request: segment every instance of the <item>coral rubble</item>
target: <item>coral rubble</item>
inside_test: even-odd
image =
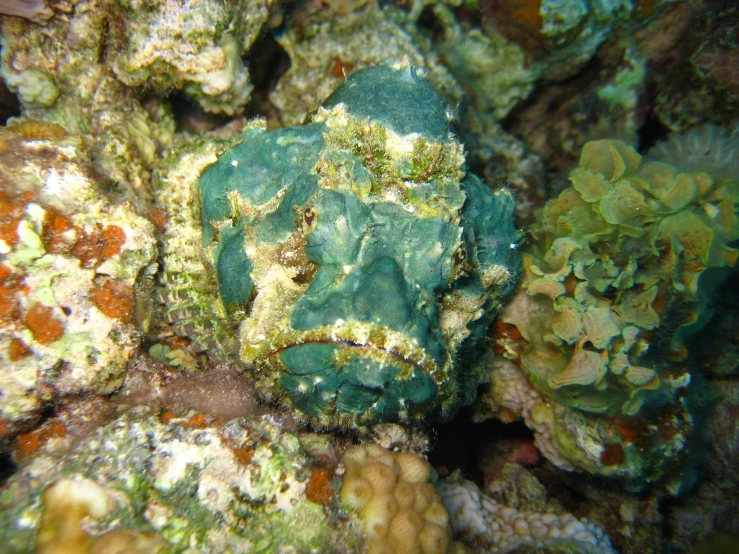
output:
[[[113,537],[149,536],[153,534],[164,539],[171,551],[180,552],[189,547],[208,552],[242,551],[273,552],[277,546],[305,551],[337,552],[355,549],[359,538],[341,522],[332,527],[321,506],[308,499],[305,489],[310,481],[310,462],[295,436],[285,431],[280,421],[269,417],[235,421],[222,427],[201,418],[162,418],[143,408],[122,414],[64,455],[40,452],[0,494],[0,532],[6,553],[28,552],[28,544],[40,544],[69,540],[102,542]],[[95,520],[87,523],[86,532],[79,530],[79,520],[89,512]],[[76,494],[61,494],[71,488]]]

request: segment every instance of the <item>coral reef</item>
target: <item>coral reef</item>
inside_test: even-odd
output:
[[[166,542],[170,551],[179,553],[189,548],[212,552],[240,551],[274,552],[276,548],[326,552],[359,551],[359,537],[347,525],[324,514],[323,507],[307,498],[307,487],[311,480],[310,460],[302,450],[297,437],[285,431],[281,422],[272,416],[230,422],[220,426],[203,417],[159,417],[145,407],[128,410],[63,455],[42,451],[14,476],[0,494],[0,530],[5,552],[12,554],[26,552],[34,541],[54,540],[46,533],[57,528],[68,535],[55,537],[100,542],[116,535],[151,534]],[[78,522],[84,509],[95,517],[93,521],[86,521],[84,534],[79,532]],[[71,487],[78,494],[60,494]],[[76,513],[63,507],[77,504]]]
[[[626,490],[637,491],[662,478],[678,490],[682,482],[682,475],[664,475],[673,467],[675,460],[685,447],[693,426],[693,419],[682,401],[665,410],[651,426],[636,418],[619,416],[606,418],[550,401],[548,395],[537,390],[527,379],[525,373],[510,360],[499,358],[490,364],[490,383],[478,398],[475,410],[475,421],[481,421],[493,417],[507,423],[521,419],[534,433],[534,443],[543,456],[558,468],[567,471],[577,470],[617,479]]]
[[[145,356],[140,356],[135,363],[129,365],[124,384],[116,393],[113,399],[117,404],[131,405],[144,404],[157,405],[170,410],[175,414],[185,414],[192,410],[226,421],[242,417],[246,417],[266,412],[257,402],[257,395],[253,381],[229,365],[221,364],[213,368],[192,372],[183,371],[182,368],[169,367]]]
[[[290,67],[270,95],[270,99],[279,111],[280,119],[285,126],[304,123],[306,119],[343,81],[346,75],[355,69],[378,63],[401,62],[411,64],[424,70],[427,78],[448,103],[453,104],[462,96],[462,90],[450,73],[440,62],[437,55],[410,33],[411,28],[402,24],[405,16],[391,7],[380,9],[373,3],[363,9],[327,19],[308,18],[302,25],[292,27],[277,39],[290,57]]]
[[[134,16],[125,19],[125,41],[111,64],[117,78],[130,87],[148,86],[163,95],[172,90],[182,90],[207,111],[231,114],[241,111],[250,98],[252,87],[242,57],[255,41],[268,17],[272,0],[244,0],[233,3],[224,3],[211,0],[189,1],[185,10],[180,3],[172,1],[156,3],[138,0],[127,1],[128,12]]]
[[[153,533],[136,532],[120,529],[109,531],[97,537],[93,537],[87,534],[82,525],[83,520],[89,516],[97,518],[107,515],[109,511],[109,501],[105,490],[93,481],[82,479],[60,479],[48,486],[42,494],[42,513],[36,538],[36,546],[34,550],[36,554],[64,553],[75,554],[86,552],[93,554],[111,552],[127,552],[133,554],[155,554],[167,551],[165,543]]]
[[[622,141],[597,141],[584,145],[579,166],[570,173],[571,186],[545,206],[541,222],[531,229],[532,242],[524,256],[524,276],[518,293],[505,310],[497,329],[498,352],[517,362],[543,398],[531,393],[496,393],[496,378],[493,374],[493,411],[512,403],[512,411],[535,429],[544,453],[562,468],[571,464],[592,471],[638,477],[648,465],[651,476],[669,460],[668,452],[678,452],[692,420],[678,396],[690,382],[690,375],[679,361],[685,358],[684,337],[700,329],[711,316],[706,299],[736,262],[737,252],[727,245],[738,237],[736,213],[737,181],[717,173],[715,177],[701,171],[683,172],[664,162],[642,162],[640,156]],[[660,418],[673,417],[670,432],[659,429],[665,422],[649,431],[638,418],[654,419],[656,409]],[[649,448],[639,444],[623,428],[641,429],[634,435],[651,436]],[[573,410],[616,417],[611,422],[599,416],[577,415]],[[559,435],[556,453],[542,447]],[[564,443],[580,443],[573,452]],[[552,397],[554,404],[542,402]]]
[[[481,9],[486,16],[483,28],[487,34],[493,36],[500,35],[519,44],[526,52],[535,71],[549,80],[560,80],[573,76],[594,56],[600,46],[620,30],[637,28],[659,13],[660,7],[670,3],[665,1],[647,2],[628,2],[620,0],[593,2],[582,0],[528,0],[524,2],[513,0],[481,3]]]
[[[668,401],[690,381],[658,358],[677,359],[684,357],[683,336],[707,321],[706,297],[723,274],[722,269],[734,266],[738,252],[727,245],[739,236],[739,222],[735,213],[738,181],[719,175],[715,179],[705,172],[682,173],[664,162],[640,163],[640,155],[621,141],[596,141],[584,145],[579,166],[570,173],[571,186],[545,207],[541,224],[532,230],[535,242],[523,260],[525,274],[520,293],[509,306],[502,320],[515,326],[527,343],[520,354],[521,365],[534,384],[568,406],[596,413],[638,414],[643,404]]]
[[[125,40],[119,31],[118,9],[106,10],[107,2],[85,0],[66,13],[53,17],[44,27],[18,18],[7,17],[2,19],[2,47],[0,73],[10,89],[17,94],[22,110],[22,118],[43,121],[59,125],[71,133],[81,135],[90,148],[91,163],[95,169],[114,183],[140,215],[152,207],[149,174],[158,152],[170,143],[175,125],[166,101],[151,100],[144,108],[130,89],[117,79],[110,68],[111,58]]]
[[[739,241],[738,9],[731,1],[619,0],[307,0],[299,3],[270,0],[0,0],[0,409],[0,540],[6,552],[222,552],[657,553],[711,551],[739,533],[737,479],[739,413],[736,266]]]
[[[656,118],[671,131],[686,132],[693,127],[708,123],[722,124],[739,116],[739,42],[737,38],[739,8],[731,2],[698,2],[682,9],[690,13],[690,24],[681,42],[663,60],[661,70],[652,76],[655,91],[653,112]]]
[[[44,0],[6,0],[0,6],[0,14],[22,17],[38,23],[44,22],[53,16],[54,12],[49,7]]]
[[[640,132],[647,128],[646,137],[653,133],[655,101],[664,83],[666,69],[679,57],[696,8],[689,3],[651,3],[654,10],[644,16],[638,15],[647,5],[635,4],[631,22],[616,28],[614,33],[591,58],[586,66],[572,78],[539,88],[529,101],[512,115],[508,130],[522,138],[531,152],[540,155],[552,174],[551,189],[555,194],[566,185],[565,175],[577,162],[584,143],[597,138],[616,137],[631,143],[636,143]]]
[[[157,253],[152,224],[134,213],[130,205],[110,202],[103,193],[80,139],[67,133],[58,126],[37,122],[27,122],[3,130],[0,136],[0,249],[0,420],[6,433],[15,433],[31,426],[47,404],[85,393],[108,394],[123,382],[126,361],[136,353],[140,335],[134,313],[136,281],[140,273],[153,264]]]
[[[704,467],[703,479],[677,503],[668,509],[666,523],[671,529],[670,551],[686,552],[699,540],[705,540],[717,532],[722,532],[739,535],[739,492],[737,488],[737,474],[734,468],[739,461],[739,384],[734,380],[716,380],[710,384],[705,394],[711,398],[712,408],[707,419],[703,423],[701,442],[702,463]]]
[[[175,125],[167,94],[181,89],[208,111],[231,114],[242,112],[250,97],[252,87],[242,56],[253,44],[269,14],[270,2],[245,1],[235,4],[204,1],[187,3],[187,10],[179,2],[127,2],[122,5],[106,0],[84,0],[42,26],[17,18],[4,18],[2,24],[2,77],[11,90],[19,96],[25,119],[35,119],[57,124],[71,132],[81,134],[92,147],[91,156],[94,168],[113,181],[140,215],[152,209],[151,171],[158,165],[158,155],[172,144]]]
[[[199,255],[192,244],[193,219],[182,228],[171,225],[173,236],[190,244],[172,251],[164,247],[167,315],[177,333],[195,338],[197,349],[212,351],[217,358],[227,358],[234,327],[237,323],[240,361],[255,368],[258,386],[273,399],[288,395],[291,404],[323,425],[421,419],[430,413],[450,417],[460,401],[471,402],[478,379],[471,364],[452,365],[456,356],[472,350],[502,299],[511,289],[518,271],[517,234],[512,224],[513,201],[505,190],[493,193],[473,175],[463,173],[461,146],[450,135],[444,102],[414,68],[380,66],[355,73],[330,97],[311,124],[267,133],[256,124],[247,128],[242,141],[204,170],[198,182],[203,241],[209,271],[198,270]],[[160,198],[179,212],[181,193]],[[217,280],[218,298],[212,296],[213,278]]]
[[[489,113],[497,120],[501,120],[530,95],[534,88],[534,84],[541,75],[540,70],[527,64],[525,53],[517,43],[507,40],[497,33],[485,33],[479,28],[465,29],[448,6],[440,4],[434,6],[433,12],[444,31],[441,39],[435,41],[434,48],[469,95],[477,113],[481,114]]]

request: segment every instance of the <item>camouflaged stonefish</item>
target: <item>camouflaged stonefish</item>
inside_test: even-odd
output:
[[[379,66],[356,72],[322,105],[310,124],[268,132],[260,124],[247,127],[241,143],[228,150],[203,171],[197,183],[205,269],[200,276],[189,275],[173,253],[165,254],[166,314],[178,334],[190,336],[196,345],[216,357],[224,357],[232,347],[268,398],[290,403],[317,424],[341,426],[450,417],[461,402],[472,400],[478,380],[473,362],[487,326],[505,294],[511,290],[519,271],[518,233],[512,225],[513,199],[506,190],[493,193],[479,179],[465,171],[463,149],[450,133],[446,105],[433,88],[412,68]]]

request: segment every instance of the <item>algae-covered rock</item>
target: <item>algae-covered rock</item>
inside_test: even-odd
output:
[[[0,379],[0,422],[6,432],[15,433],[33,423],[49,403],[82,394],[106,394],[115,390],[123,381],[126,361],[133,356],[139,343],[139,327],[135,307],[135,288],[141,285],[141,277],[155,270],[156,248],[152,225],[125,203],[112,204],[103,193],[79,137],[69,136],[58,126],[34,122],[5,129],[0,136],[0,207]]]
[[[525,372],[511,361],[499,356],[489,366],[490,382],[478,397],[474,419],[480,421],[494,417],[506,423],[520,420],[533,432],[535,445],[540,453],[559,469],[567,471],[581,471],[612,479],[625,489],[636,492],[661,479],[676,490],[681,487],[682,475],[665,475],[685,448],[695,425],[684,398],[665,409],[655,417],[608,417],[584,411],[553,401],[549,395],[536,389],[529,381]],[[526,309],[537,310],[536,306],[528,305]],[[506,329],[515,334],[514,327]],[[498,337],[496,342],[501,343],[503,339]]]
[[[177,3],[167,2],[160,3],[132,0],[124,3],[127,11],[125,22],[125,43],[113,61],[112,68],[119,79],[129,86],[136,87],[146,84],[161,93],[182,89],[208,111],[231,114],[241,111],[250,98],[252,86],[242,58],[257,38],[269,14],[270,0],[248,0],[232,3],[226,3],[204,0],[189,2],[186,9]]]
[[[345,77],[355,69],[381,63],[410,63],[426,72],[426,77],[450,104],[457,103],[463,94],[461,87],[422,37],[413,33],[413,26],[403,24],[408,14],[391,6],[380,8],[374,2],[359,9],[327,18],[313,18],[298,26],[292,26],[276,39],[290,56],[290,67],[270,95],[270,99],[277,108],[283,125],[303,124],[310,114],[341,85]]]
[[[222,358],[229,341],[220,338],[238,325],[238,346],[240,361],[254,368],[264,393],[273,398],[284,399],[321,424],[418,419],[430,415],[450,416],[461,401],[471,401],[478,378],[468,363],[455,364],[455,357],[470,354],[504,295],[511,289],[518,271],[517,234],[512,225],[513,198],[505,190],[493,193],[474,176],[464,173],[461,145],[450,135],[444,102],[414,68],[380,66],[353,74],[307,125],[268,133],[254,124],[246,129],[241,143],[226,152],[203,172],[198,183],[203,242],[211,283],[217,280],[218,296],[209,300],[204,283],[194,300],[175,267],[165,267],[165,280],[176,285],[166,291],[168,316],[178,333],[195,338],[199,348]]]
[[[149,541],[143,552],[158,552],[164,542],[168,552],[274,552],[280,548],[303,552],[335,552],[360,549],[359,537],[347,526],[324,514],[324,507],[307,498],[312,468],[296,437],[286,431],[278,418],[235,420],[223,426],[209,425],[203,417],[161,419],[144,408],[128,412],[101,428],[65,455],[39,454],[13,477],[0,494],[0,531],[4,552],[11,554],[31,552],[34,544],[52,546],[60,531],[84,544],[139,539]],[[83,531],[79,531],[80,509],[87,512]]]
[[[59,125],[71,133],[81,135],[90,147],[91,165],[111,181],[141,215],[150,209],[152,197],[149,185],[149,172],[159,151],[170,143],[175,127],[167,102],[162,99],[151,99],[144,104],[110,70],[110,57],[122,45],[123,37],[119,32],[119,12],[110,9],[107,2],[84,0],[76,3],[67,15],[52,18],[44,27],[18,18],[7,17],[2,20],[2,56],[0,74],[7,85],[19,98],[22,120],[38,120]]]

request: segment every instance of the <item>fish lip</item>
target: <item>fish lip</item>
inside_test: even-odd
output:
[[[437,374],[440,367],[430,354],[415,341],[396,331],[382,325],[360,322],[346,323],[324,326],[304,331],[291,330],[276,337],[267,348],[262,349],[259,357],[265,360],[271,358],[292,347],[308,344],[322,344],[339,346],[346,349],[371,350],[398,361],[405,365],[424,373],[438,386]]]
[[[266,354],[269,356],[277,355],[281,352],[293,347],[308,344],[322,344],[343,346],[343,348],[360,350],[371,349],[385,354],[426,374],[434,383],[438,385],[436,378],[431,371],[420,362],[395,351],[371,345],[361,344],[343,340],[339,341],[335,340],[309,340],[297,343],[289,344],[274,350]]]

